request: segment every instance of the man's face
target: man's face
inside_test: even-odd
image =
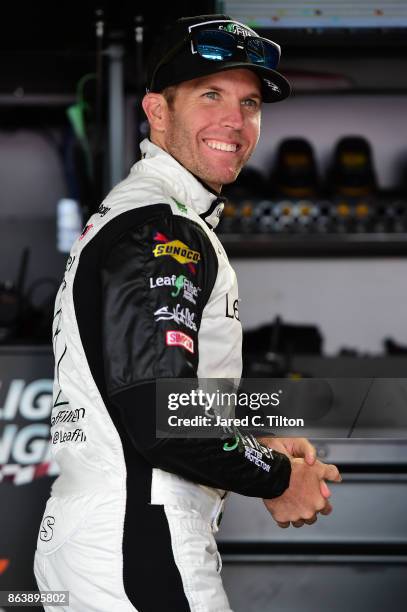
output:
[[[233,182],[257,145],[260,131],[261,105],[261,88],[259,78],[248,69],[235,69],[181,83],[177,88],[174,101],[170,107],[162,146],[186,168],[216,191],[220,191],[222,185]]]

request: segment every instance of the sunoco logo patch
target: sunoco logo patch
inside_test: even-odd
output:
[[[196,273],[195,266],[200,260],[201,258],[200,252],[193,250],[184,243],[179,240],[170,240],[163,234],[157,231],[153,239],[162,243],[157,245],[153,249],[153,253],[155,257],[165,256],[169,256],[176,260],[180,264],[188,265],[193,273]]]

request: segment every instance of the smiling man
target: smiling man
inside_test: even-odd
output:
[[[261,112],[261,83],[259,77],[249,70],[237,68],[231,72],[226,71],[213,75],[194,79],[172,87],[170,104],[164,102],[161,95],[150,93],[144,98],[143,105],[148,117],[152,130],[152,138],[156,144],[169,153],[185,168],[209,186],[214,192],[219,193],[223,184],[228,184],[234,181],[252,153],[259,140]]]
[[[54,322],[55,379],[51,434],[52,450],[62,472],[53,485],[40,530],[35,558],[35,574],[41,590],[69,590],[69,612],[158,612],[230,612],[220,576],[221,563],[214,538],[228,491],[264,499],[267,508],[281,527],[315,522],[317,512],[329,513],[326,479],[339,480],[336,466],[326,466],[315,460],[315,449],[305,440],[259,440],[242,434],[234,440],[160,438],[155,437],[155,380],[162,378],[241,378],[241,329],[236,276],[214,231],[225,203],[219,195],[223,184],[233,182],[258,143],[262,103],[283,100],[289,93],[289,85],[276,70],[280,54],[279,46],[224,15],[180,19],[156,46],[148,77],[148,91],[142,103],[150,125],[150,138],[141,142],[142,160],[134,165],[129,176],[109,194],[72,248],[56,303]]]

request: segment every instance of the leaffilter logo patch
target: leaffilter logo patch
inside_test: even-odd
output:
[[[169,256],[176,260],[179,264],[187,265],[194,275],[196,272],[196,264],[200,261],[201,257],[199,252],[191,249],[189,246],[179,240],[170,240],[163,234],[157,231],[154,236],[154,241],[162,243],[156,245],[153,249],[153,253],[155,257],[165,256]]]
[[[183,289],[186,278],[184,275],[179,275],[176,279],[174,283],[176,288],[171,294],[172,297],[178,297],[179,293],[180,293],[181,289]]]

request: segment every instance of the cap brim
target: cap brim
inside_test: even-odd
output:
[[[278,102],[287,98],[291,92],[291,88],[290,84],[285,77],[275,70],[268,68],[252,64],[248,62],[237,61],[235,62],[206,62],[205,65],[201,63],[198,68],[195,64],[192,71],[189,66],[183,70],[178,70],[177,75],[173,74],[164,86],[176,84],[228,70],[239,69],[247,69],[257,74],[260,79],[262,87],[262,98],[263,102],[270,103]]]
[[[228,62],[227,64],[219,65],[216,70],[212,70],[207,74],[235,69],[246,69],[250,70],[258,75],[261,81],[262,87],[262,96],[263,102],[272,103],[281,101],[289,97],[291,90],[290,84],[286,78],[276,70],[259,66],[246,62]]]

